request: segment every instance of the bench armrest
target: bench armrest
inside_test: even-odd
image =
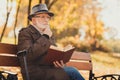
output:
[[[18,51],[17,54],[17,56],[25,56],[27,54],[27,50],[21,50],[23,51]]]
[[[17,75],[17,73],[5,70],[6,71],[0,71],[0,73],[7,73],[8,74]]]

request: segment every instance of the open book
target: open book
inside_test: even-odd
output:
[[[53,46],[52,45],[48,51],[47,55],[45,56],[44,61],[47,65],[48,64],[52,65],[53,63],[53,61],[58,61],[63,60],[64,63],[67,63],[70,59],[72,55],[74,50],[75,50],[75,47],[73,47],[70,45],[67,46],[63,48],[60,48]]]

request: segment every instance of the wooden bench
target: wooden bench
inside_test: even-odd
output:
[[[7,67],[11,66],[15,67],[19,67],[19,61],[18,61],[16,53],[17,53],[17,46],[13,44],[10,44],[0,43],[0,66],[9,66]],[[66,64],[69,66],[73,66],[79,69],[80,70],[88,70],[90,71],[89,75],[90,73],[90,78],[89,76],[90,80],[91,80],[92,76],[92,66],[90,54],[86,53],[83,53],[75,52],[72,57],[69,63]]]
[[[72,66],[75,67],[80,70],[87,70],[89,73],[89,80],[95,80],[93,79],[97,80],[97,78],[106,77],[108,77],[105,75],[98,77],[94,77],[94,75],[92,71],[93,67],[92,66],[92,62],[91,58],[90,53],[76,52],[75,50],[74,54],[73,54],[71,59],[70,62],[67,63],[68,66]],[[16,53],[18,52],[17,49],[17,45],[11,44],[0,43],[0,66],[3,66],[12,67],[10,66],[15,67],[20,67],[20,66]],[[118,76],[120,77],[119,74]],[[105,80],[107,80],[106,78]],[[109,77],[109,74],[108,76]]]

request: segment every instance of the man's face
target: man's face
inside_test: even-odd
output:
[[[32,19],[32,22],[39,28],[44,29],[48,26],[49,26],[50,15],[49,17],[49,15],[45,13],[43,13],[35,15]]]

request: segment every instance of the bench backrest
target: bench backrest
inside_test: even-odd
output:
[[[70,62],[67,63],[68,66],[74,65],[73,66],[78,68],[80,70],[92,70],[92,63],[90,53],[79,52],[75,51],[72,56]]]
[[[11,66],[18,67],[19,66],[19,62],[17,56],[16,57],[17,50],[17,46],[12,44],[0,43],[0,66]]]
[[[19,66],[19,64],[18,59],[16,55],[17,51],[17,45],[12,44],[0,43],[0,66]],[[92,70],[92,64],[91,60],[90,53],[86,53],[80,52],[75,51],[73,55],[72,56],[71,61],[68,63],[66,64],[68,65],[72,66],[71,65],[78,68],[80,70]]]

